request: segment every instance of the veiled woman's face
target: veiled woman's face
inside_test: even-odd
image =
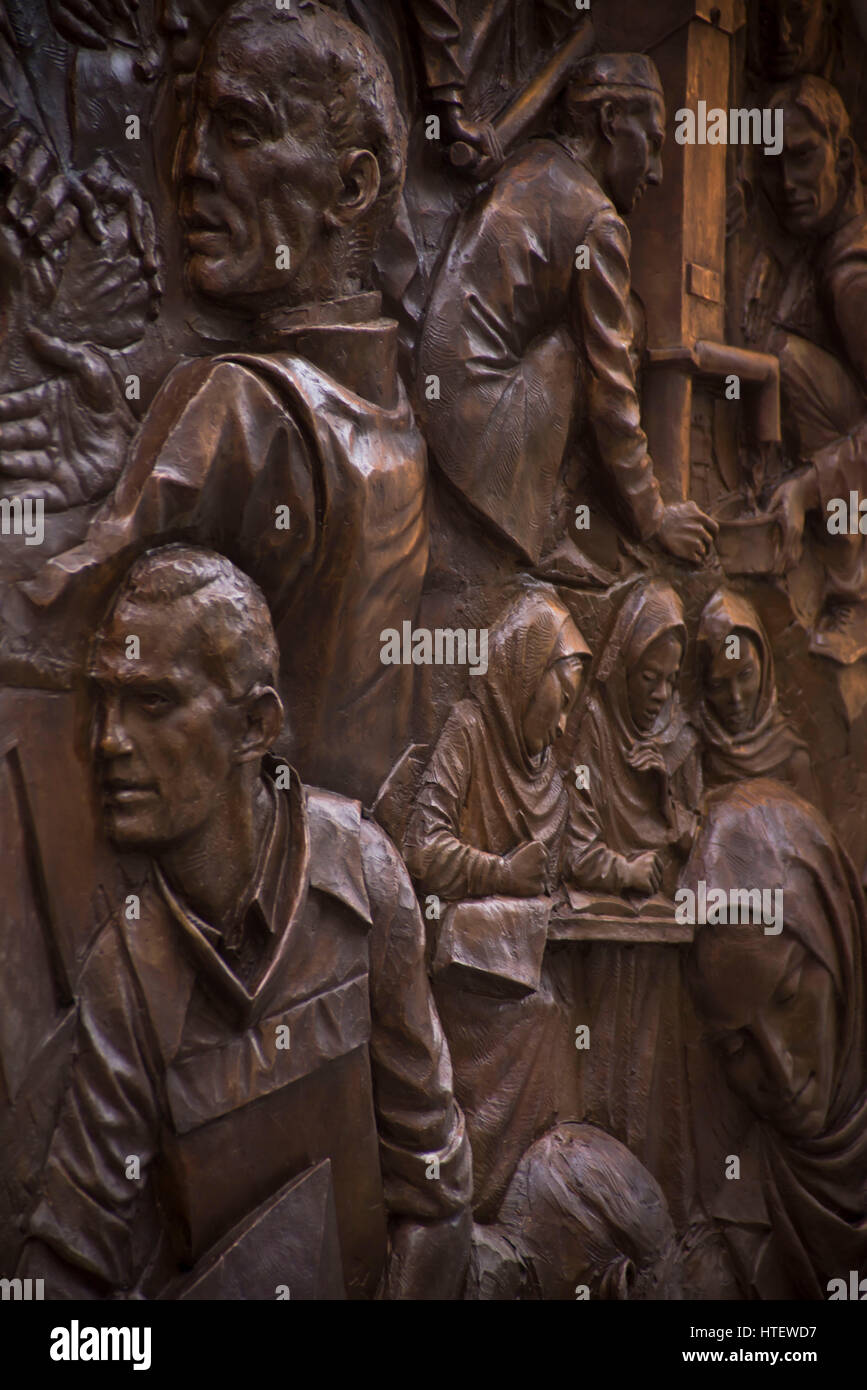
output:
[[[627,673],[627,687],[629,706],[634,724],[640,732],[646,732],[653,726],[666,703],[671,697],[676,686],[682,658],[682,648],[680,640],[674,633],[667,633],[659,637],[648,646]]]
[[[565,730],[569,716],[576,702],[583,680],[583,662],[576,656],[562,659],[546,670],[524,714],[522,724],[525,742],[531,756],[536,756],[553,743]]]
[[[728,643],[715,654],[708,668],[705,679],[705,697],[708,705],[724,730],[733,737],[752,728],[755,723],[758,698],[762,679],[761,658],[757,644],[750,637],[739,635],[739,654],[730,656],[727,652]]]
[[[828,970],[792,936],[759,936],[739,942],[708,927],[703,935],[699,950],[700,973],[695,986],[699,1007],[712,1026],[712,1039],[732,1087],[760,1117],[789,1138],[815,1138],[826,1128],[831,1099],[838,1034],[835,988]]]

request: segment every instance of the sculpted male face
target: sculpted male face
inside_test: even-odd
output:
[[[823,61],[827,46],[827,28],[829,17],[824,0],[762,0],[759,15],[759,46],[763,70],[771,80],[781,81],[802,73],[817,73]]]
[[[226,794],[240,714],[204,667],[200,652],[200,639],[192,629],[193,605],[188,598],[165,604],[119,604],[99,635],[91,663],[91,677],[95,691],[94,748],[107,835],[121,849],[156,853],[178,845],[204,827]],[[138,658],[126,638],[138,638]]]
[[[724,648],[717,652],[709,665],[705,679],[705,691],[707,702],[722,727],[733,736],[753,727],[762,676],[760,656],[756,645],[748,636],[740,635],[740,655],[728,657]]]
[[[757,936],[737,941],[711,928],[702,933],[698,948],[697,995],[700,1009],[712,1027],[712,1038],[732,1087],[758,1115],[790,1138],[814,1138],[824,1130],[830,1105],[837,1040],[837,1003],[832,977],[822,964],[784,930],[779,936]]]
[[[605,152],[603,185],[620,215],[627,215],[632,211],[647,188],[660,185],[662,178],[662,162],[661,153],[665,137],[665,108],[661,97],[652,96],[635,111],[617,110],[612,118],[610,142]]]
[[[838,149],[829,134],[819,129],[801,108],[788,105],[784,111],[784,130],[783,149],[779,156],[765,159],[765,172],[771,196],[784,227],[797,237],[823,237],[831,232],[848,191],[848,180],[852,165],[852,145],[848,138],[841,140]]]
[[[319,297],[322,243],[343,189],[343,175],[325,129],[324,106],[300,85],[294,90],[284,57],[268,25],[220,23],[209,37],[197,74],[192,115],[179,151],[179,213],[185,239],[188,280],[193,291],[232,307],[258,309]],[[328,86],[323,76],[323,100]]]

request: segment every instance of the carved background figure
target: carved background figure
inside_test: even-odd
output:
[[[703,739],[703,767],[705,784],[709,791],[722,784],[764,776],[788,782],[804,797],[814,800],[815,792],[807,747],[791,727],[778,707],[773,655],[767,635],[755,610],[742,596],[721,589],[707,602],[701,616],[697,640],[702,699],[695,716]],[[726,650],[732,635],[738,639],[740,649]]]
[[[772,937],[753,925],[709,925],[698,932],[689,976],[701,1014],[720,1054],[727,1078],[756,1118],[752,1141],[737,1147],[744,1158],[741,1181],[759,1180],[745,1203],[741,1220],[719,1221],[743,1296],[766,1298],[826,1298],[828,1281],[840,1269],[863,1269],[867,1236],[864,1205],[867,1182],[867,1077],[865,1073],[865,905],[860,885],[829,827],[812,808],[778,783],[757,781],[722,792],[712,803],[683,882],[694,889],[701,879],[725,890],[745,883],[784,888],[785,931]]]
[[[838,0],[415,0],[0,0],[0,1276],[46,1277],[49,1298],[313,1298],[630,1298],[823,1299],[867,1272],[863,896],[867,859],[867,223],[867,6]],[[754,894],[784,894],[773,923],[703,917],[715,888],[748,911]]]

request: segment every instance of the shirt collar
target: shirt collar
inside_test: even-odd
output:
[[[306,897],[309,880],[309,837],[301,787],[294,772],[288,796],[280,794],[268,776],[264,780],[273,799],[274,809],[270,831],[253,880],[242,902],[240,923],[247,921],[251,911],[256,913],[272,938],[272,945],[252,986],[245,985],[222,955],[223,934],[196,914],[172,889],[157,863],[153,863],[154,880],[158,890],[198,964],[223,993],[227,995],[247,1019],[260,1016],[270,998],[281,961]]]

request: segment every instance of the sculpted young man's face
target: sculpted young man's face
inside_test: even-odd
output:
[[[652,97],[635,111],[620,110],[615,112],[612,118],[610,143],[604,155],[604,187],[621,216],[631,213],[648,186],[658,186],[662,180],[662,161],[661,154],[665,136],[665,108],[661,97]]]
[[[765,175],[772,200],[786,229],[798,237],[824,237],[832,232],[848,191],[848,179],[852,166],[852,148],[849,139],[842,140],[838,150],[828,134],[818,128],[800,107],[789,105],[784,110],[784,130],[783,149],[779,156],[765,158]]]
[[[232,757],[244,717],[205,669],[191,624],[193,606],[183,599],[172,604],[119,605],[99,636],[90,666],[94,692],[94,748],[107,834],[119,848],[154,853],[175,847],[202,829],[225,797],[236,760]],[[126,639],[132,635],[138,639],[138,657]]]
[[[760,55],[764,72],[771,80],[782,81],[801,73],[818,73],[826,48],[826,28],[828,21],[824,0],[761,0],[758,18]]]

